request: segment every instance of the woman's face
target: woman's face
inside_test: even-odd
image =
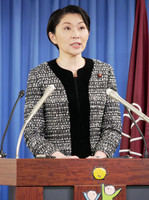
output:
[[[89,36],[89,32],[81,16],[81,15],[74,13],[76,14],[71,14],[71,13],[63,16],[60,22],[56,27],[55,34],[49,33],[49,37],[50,37],[53,43],[58,45],[60,53],[60,55],[67,55],[72,56],[81,55],[86,46],[87,41]]]

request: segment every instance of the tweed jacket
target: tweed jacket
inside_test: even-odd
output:
[[[48,97],[45,103],[41,107],[26,127],[24,133],[25,141],[28,147],[35,157],[38,154],[51,154],[58,151],[66,155],[71,155],[71,144],[70,121],[68,102],[67,95],[63,85],[59,79],[50,68],[47,62],[45,62],[36,67],[31,70],[29,74],[27,87],[25,101],[25,110],[24,119],[27,119],[31,111],[39,99],[40,99],[48,85],[53,84],[56,88],[52,95]],[[107,96],[106,91],[107,88],[111,88],[117,90],[116,86],[116,82],[112,67],[108,64],[102,62],[98,60],[93,60],[93,68],[91,76],[89,82],[89,90],[90,112],[90,137],[91,151],[93,156],[96,151],[102,151],[106,153],[108,157],[112,157],[119,143],[121,136],[121,120],[119,107],[119,103]]]

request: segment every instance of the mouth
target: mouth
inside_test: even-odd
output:
[[[81,43],[77,42],[75,42],[71,44],[72,47],[76,47],[77,48],[81,46]]]

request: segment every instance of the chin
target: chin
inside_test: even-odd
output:
[[[75,56],[82,54],[83,50],[81,49],[73,51],[70,53]]]

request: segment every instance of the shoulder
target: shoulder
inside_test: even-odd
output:
[[[109,64],[104,62],[97,59],[91,59],[93,60],[94,68],[98,69],[102,69],[107,71],[108,70],[113,70],[112,66]]]
[[[109,64],[96,59],[92,59],[93,61],[93,66],[92,75],[95,74],[99,74],[106,75],[103,77],[107,76],[106,77],[113,75],[112,76],[114,75],[114,71],[111,65]]]
[[[48,62],[43,62],[45,63],[42,63],[35,67],[30,70],[30,74],[37,74],[42,72],[47,71],[48,67]]]
[[[33,77],[31,76],[41,77],[45,77],[54,73],[52,71],[51,69],[53,64],[54,66],[55,60],[55,59],[53,60],[39,64],[39,65],[31,69],[29,73],[29,78],[30,76]]]
[[[49,84],[49,80],[56,78],[55,77],[55,76],[52,71],[49,65],[49,62],[46,62],[42,63],[35,67],[30,70],[28,77],[28,83],[33,83],[35,86],[36,82],[38,84],[46,84],[48,82]],[[50,76],[50,79],[49,78]]]

